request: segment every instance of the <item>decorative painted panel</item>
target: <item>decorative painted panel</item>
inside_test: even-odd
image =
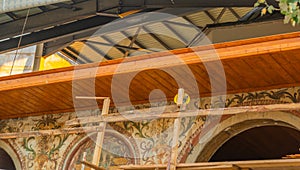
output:
[[[99,165],[106,167],[111,167],[122,164],[155,164],[168,163],[170,160],[171,145],[173,137],[173,127],[174,119],[157,119],[155,120],[133,122],[131,121],[112,123],[108,125],[108,132],[104,141],[104,151]],[[78,169],[83,153],[87,153],[87,160],[90,161],[93,150],[93,137],[89,138],[89,134],[74,134],[72,135],[38,136],[34,137],[11,139],[4,141],[10,144],[15,151],[21,161],[22,169],[38,170],[45,169],[55,169],[59,170],[68,167]],[[234,107],[250,105],[260,105],[280,103],[296,103],[300,101],[300,87],[284,89],[227,95],[226,99],[222,96],[213,100],[217,103],[225,103],[225,107]],[[77,113],[65,113],[53,115],[47,115],[17,119],[0,120],[0,133],[15,132],[20,132],[36,130],[58,129],[63,128],[66,121],[77,117],[93,115],[97,114],[97,110],[88,111]],[[179,153],[178,162],[186,152],[191,152],[194,145],[193,140],[203,130],[202,126],[208,121],[205,117],[193,117],[189,118],[182,118],[179,137]],[[202,98],[200,99],[192,100],[187,107],[188,110],[209,108],[212,105],[211,98]],[[164,111],[171,112],[177,108],[173,102],[163,103],[169,105]],[[149,104],[134,106],[139,109],[150,108]],[[111,107],[110,112],[116,111],[116,109]],[[124,107],[123,110],[128,110],[133,109]],[[157,106],[163,105],[158,103]]]

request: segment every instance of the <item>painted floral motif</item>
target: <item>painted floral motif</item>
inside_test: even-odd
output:
[[[134,160],[136,159],[135,152],[133,149],[123,136],[110,133],[106,133],[105,137],[104,138],[103,149],[101,153],[101,158],[99,163],[98,166],[112,169],[117,166],[122,165],[130,164],[134,164],[138,161]],[[96,136],[95,134],[92,138],[88,138],[81,143],[83,143],[72,157],[72,158],[69,169],[80,169],[82,168],[81,161],[84,160],[84,155],[87,162],[92,162],[93,155],[94,153],[95,144],[94,139]],[[86,169],[88,169],[87,166]]]
[[[62,136],[56,135],[58,136],[46,136],[36,137],[24,138],[23,141],[23,146],[28,153],[27,156],[28,161],[27,166],[28,168],[32,168],[37,170],[48,169],[56,169],[58,163],[58,159],[62,157],[59,156],[59,150],[62,146],[69,136],[70,135],[60,135]]]
[[[45,115],[43,116],[39,119],[33,119],[34,123],[35,121],[35,126],[31,128],[33,129],[31,130],[44,130],[53,129],[57,129],[61,127],[61,125],[60,123],[59,125],[57,120],[59,120],[64,115]]]
[[[171,144],[173,137],[173,127],[174,119],[159,119],[159,120],[132,122],[129,121],[125,122],[111,123],[110,126],[123,134],[131,134],[126,137],[136,142],[136,145],[132,146],[132,142],[127,143],[118,137],[112,136],[106,139],[113,142],[114,144],[106,146],[107,150],[103,151],[103,157],[99,165],[106,167],[122,164],[133,164],[137,162],[141,164],[154,164],[167,163],[170,158]],[[22,164],[26,165],[23,169],[60,169],[65,160],[63,159],[68,153],[71,144],[79,135],[68,135],[46,136],[33,137],[13,139],[8,140],[15,148],[19,149],[18,153],[22,156]],[[300,87],[284,89],[246,93],[227,95],[227,98],[223,97],[216,98],[214,105],[225,103],[225,107],[232,107],[254,105],[261,105],[281,103],[300,103]],[[65,114],[47,115],[18,119],[0,120],[0,132],[2,133],[35,130],[58,129],[64,127],[64,122],[79,115],[76,113],[63,113]],[[181,122],[179,138],[179,152],[183,151],[192,152],[192,143],[191,139],[195,138],[194,134],[198,134],[202,131],[200,127],[207,121],[204,117],[193,117],[189,118],[182,118]],[[189,110],[211,108],[211,98],[201,98],[192,100],[187,108]],[[93,151],[92,141],[90,144],[86,143],[78,153],[86,152],[90,155]],[[99,114],[97,110],[82,112],[82,116],[93,115]],[[149,104],[139,105],[135,107],[140,109],[149,108]],[[76,162],[82,159],[82,154],[78,154],[76,158]],[[168,105],[172,105],[175,103],[169,102]],[[137,150],[132,151],[131,147]],[[293,114],[300,115],[298,112]],[[91,157],[86,158],[91,160]],[[132,157],[136,158],[134,161]]]
[[[273,91],[266,91],[250,93],[243,94],[237,95],[230,99],[227,99],[226,106],[226,107],[235,106],[254,105],[265,105],[270,104],[289,103],[296,103],[300,101],[300,97],[299,95],[300,89],[293,93],[288,91],[288,89],[281,89],[283,90]]]
[[[223,97],[218,97],[220,98],[214,102],[216,103],[224,103],[226,108],[227,107],[247,106],[256,105],[266,105],[270,104],[291,103],[296,103],[300,102],[300,89],[296,88],[292,88],[288,89],[281,89],[277,90],[253,92],[236,94],[234,95],[228,95],[226,100],[225,101]],[[200,100],[194,102],[194,106],[199,109],[206,109],[210,108],[211,103],[210,102],[210,98],[204,98],[202,99],[198,99]]]
[[[13,123],[12,124],[13,120],[1,120],[0,123],[0,131],[1,133],[5,133],[18,132],[23,130],[24,128],[24,122],[18,121],[20,122]]]

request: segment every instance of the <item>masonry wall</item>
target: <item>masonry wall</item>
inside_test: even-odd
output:
[[[100,166],[111,167],[124,164],[159,164],[168,163],[170,156],[170,152],[173,134],[173,125],[174,119],[157,119],[157,120],[134,122],[130,121],[125,122],[109,123],[106,133]],[[9,153],[13,160],[22,169],[32,169],[36,170],[45,169],[65,169],[80,168],[80,162],[86,152],[86,160],[91,162],[94,145],[95,134],[80,134],[48,136],[41,136],[3,140],[0,141],[0,146],[7,150],[11,150],[15,153]],[[296,103],[300,101],[300,87],[282,89],[227,95],[226,99],[222,96],[212,98],[203,98],[191,101],[188,105],[187,110],[200,109],[205,109],[218,106],[233,107],[253,105],[263,105],[281,103]],[[74,118],[84,116],[95,115],[99,110],[88,110],[88,111],[65,113],[51,115],[47,115],[17,119],[0,120],[0,129],[1,133],[19,132],[54,129],[59,129],[65,127],[65,122]],[[179,137],[179,151],[178,162],[192,161],[187,157],[198,152],[199,137],[205,136],[210,131],[203,129],[212,122],[217,122],[214,127],[231,116],[223,116],[221,117],[198,117],[182,118]],[[164,112],[172,112],[177,109],[173,102],[167,103],[158,103],[157,107],[167,104],[169,106],[164,109]],[[134,106],[139,109],[146,108],[150,108],[150,104]],[[298,116],[300,114],[293,112],[287,113]],[[133,108],[121,108],[125,111]],[[110,112],[117,111],[113,107]],[[152,105],[152,110],[155,110]]]

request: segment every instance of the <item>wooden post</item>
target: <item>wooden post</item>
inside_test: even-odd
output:
[[[172,146],[169,165],[168,165],[167,169],[170,170],[176,170],[177,163],[178,151],[178,146],[179,144],[178,139],[179,141],[180,126],[181,118],[179,117],[177,117],[174,122],[173,137],[172,142]],[[183,101],[185,93],[183,88],[181,88],[179,89],[178,90],[177,105],[180,109],[180,111],[182,111],[182,107],[185,107],[182,105],[184,105]]]
[[[84,152],[83,153],[83,157],[82,161],[85,162],[86,160],[86,154],[88,153]],[[84,170],[85,168],[85,164],[81,164],[81,170]]]
[[[92,164],[98,166],[101,156],[101,152],[104,138],[106,125],[106,122],[101,122],[100,121],[99,126],[104,129],[102,132],[98,132],[97,135],[95,146],[94,153],[93,157]],[[109,98],[105,98],[103,102],[102,115],[103,116],[107,115],[109,110],[110,100]]]
[[[38,44],[36,47],[36,51],[34,61],[33,67],[33,71],[39,71],[40,69],[41,59],[43,55],[43,51],[44,47],[43,49],[44,45],[42,44]]]
[[[173,132],[172,147],[171,145],[172,149],[171,152],[170,161],[169,165],[167,169],[172,170],[176,170],[177,162],[178,151],[178,147],[179,143],[178,144],[180,130],[180,126],[181,118],[176,118],[174,122],[174,128]]]

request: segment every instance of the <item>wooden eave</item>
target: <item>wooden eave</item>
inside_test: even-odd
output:
[[[65,112],[74,111],[74,103],[77,109],[92,109],[102,104],[91,100],[77,100],[73,98],[76,96],[112,96],[112,79],[118,80],[113,89],[114,97],[118,99],[118,104],[129,105],[125,97],[129,95],[132,104],[149,103],[149,93],[155,89],[159,89],[163,91],[168,100],[172,100],[177,92],[180,82],[193,82],[194,78],[186,70],[186,65],[196,79],[198,91],[201,97],[210,96],[213,88],[214,95],[224,94],[223,88],[227,88],[226,93],[236,93],[299,86],[300,82],[300,36],[299,32],[236,41],[217,44],[156,53],[135,57],[104,62],[38,72],[28,73],[20,75],[16,75],[0,78],[0,119],[4,119]],[[187,85],[185,89],[192,97],[199,96],[194,93],[195,87]],[[222,74],[222,69],[218,68],[218,63],[222,63],[224,69],[226,81],[226,87],[223,83]],[[126,92],[125,81],[135,74],[131,79],[128,93]],[[205,65],[210,67],[210,76],[209,78]],[[176,80],[172,78],[175,74]],[[210,83],[211,79],[215,83]],[[161,100],[157,98],[154,100]]]

